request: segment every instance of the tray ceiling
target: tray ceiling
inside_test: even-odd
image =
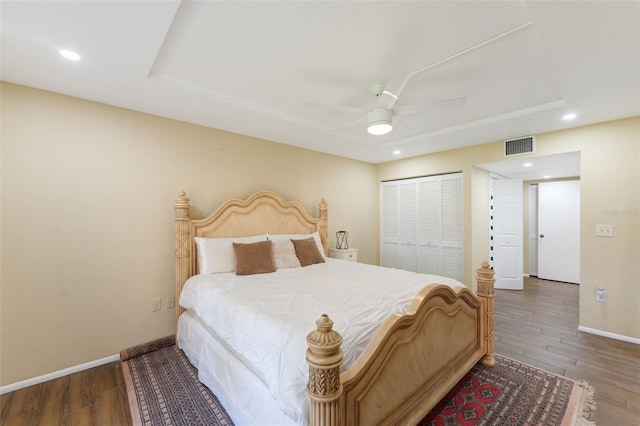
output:
[[[372,163],[392,160],[395,149],[406,157],[632,116],[640,114],[640,2],[441,1],[417,2],[191,2],[170,1],[66,2],[1,2],[2,45],[0,77],[6,81]],[[380,137],[366,133],[366,114],[378,101],[370,89],[373,84],[386,82],[397,67],[413,73],[393,106],[399,111],[413,105],[413,114],[396,114],[393,132]],[[57,54],[61,47],[76,51],[83,58],[73,64]],[[568,111],[579,115],[570,123],[560,119]]]

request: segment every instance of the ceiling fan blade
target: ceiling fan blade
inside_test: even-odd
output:
[[[337,105],[320,102],[306,102],[305,106],[316,109],[328,111],[334,111],[350,113],[357,114],[362,114],[366,113],[366,109],[354,107],[343,105]]]
[[[410,115],[415,114],[433,109],[433,108],[458,106],[466,104],[468,98],[466,96],[464,97],[453,98],[447,99],[437,100],[430,103],[420,104],[414,104],[394,107],[393,110],[394,114],[398,116]]]
[[[366,123],[366,116],[355,120],[348,122],[337,127],[333,128],[333,131],[341,131],[356,127],[361,124]]]
[[[399,132],[397,133],[405,134],[410,133],[411,130],[409,126],[408,126],[401,120],[395,116],[394,115],[393,122],[393,130]]]
[[[375,108],[380,108],[391,109],[402,91],[408,82],[412,75],[412,71],[405,69],[395,69],[388,80],[384,85],[382,92],[378,96],[378,100]]]

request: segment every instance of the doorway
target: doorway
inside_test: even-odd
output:
[[[534,228],[538,225],[537,214],[537,207],[531,205],[529,192],[533,187],[537,192],[538,186],[534,183],[553,182],[572,179],[579,179],[580,173],[580,152],[571,152],[542,156],[525,155],[518,158],[489,163],[478,164],[474,165],[489,172],[491,176],[495,175],[500,179],[521,179],[525,182],[524,189],[523,223],[525,228],[523,254],[523,275],[538,276],[537,266],[538,262],[538,254],[536,250],[540,239],[538,230]],[[579,250],[574,250],[577,255],[579,260]],[[491,256],[495,254],[492,247]]]
[[[537,259],[531,258],[530,271],[536,269],[538,278],[548,280],[579,284],[580,280],[580,180],[568,180],[567,181],[545,182],[538,183],[537,198],[538,213],[537,218],[537,251],[530,250],[530,254],[537,254]]]

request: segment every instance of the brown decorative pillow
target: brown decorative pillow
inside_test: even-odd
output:
[[[311,238],[297,240],[293,239],[291,240],[295,248],[296,255],[300,262],[301,266],[306,266],[319,263],[325,263],[325,261],[317,246],[315,241],[313,237],[309,237]]]
[[[245,244],[233,242],[233,246],[236,258],[236,275],[246,275],[275,272],[276,270],[275,263],[273,258],[272,241],[261,241],[255,243]]]

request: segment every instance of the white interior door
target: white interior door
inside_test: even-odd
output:
[[[538,277],[543,279],[573,283],[580,283],[580,184],[578,180],[570,181],[550,182],[540,183],[538,187]]]
[[[529,276],[538,276],[538,220],[538,184],[531,184],[529,187]]]
[[[492,180],[493,208],[493,266],[495,273],[495,288],[504,289],[523,290],[523,181],[519,179],[502,179],[500,180]]]

